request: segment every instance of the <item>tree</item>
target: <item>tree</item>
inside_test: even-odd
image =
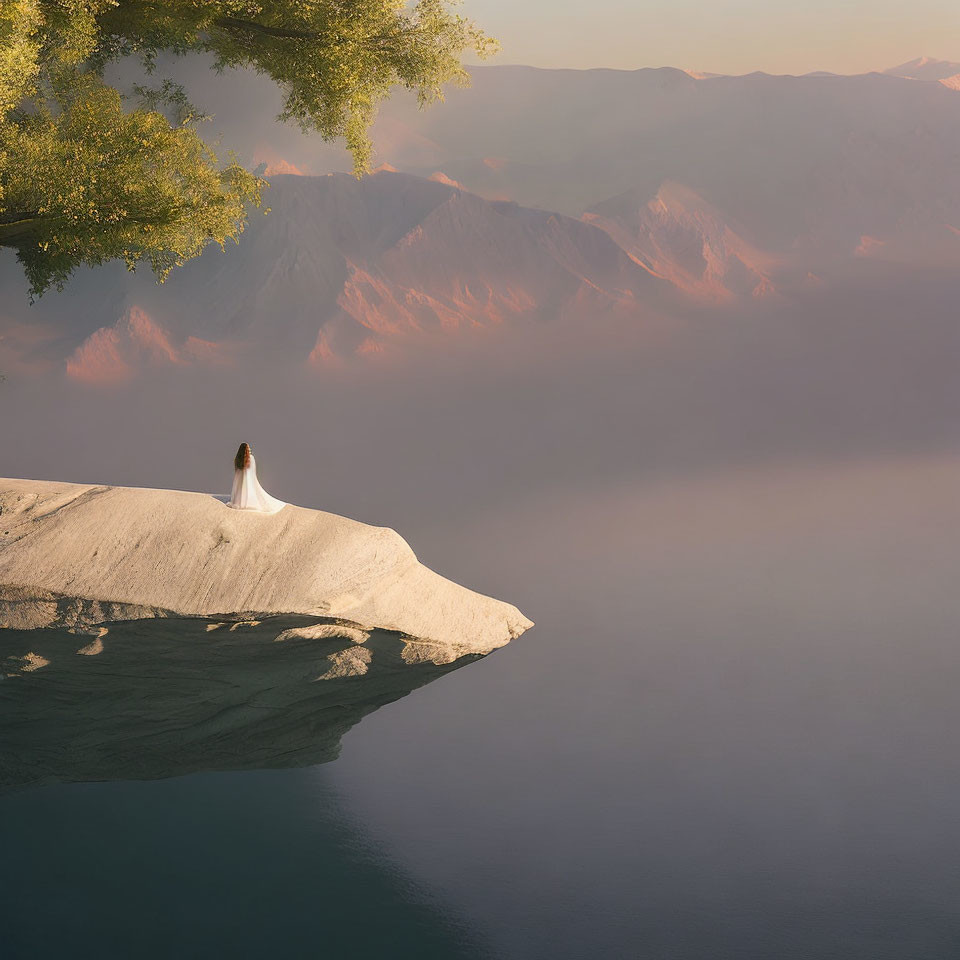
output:
[[[269,76],[284,92],[283,118],[329,139],[343,138],[352,153],[357,174],[365,172],[371,153],[368,131],[378,106],[397,85],[414,91],[423,106],[442,97],[443,85],[468,80],[460,57],[469,49],[486,56],[494,46],[472,23],[452,12],[449,0],[421,0],[410,8],[399,0],[0,0],[0,246],[15,248],[36,296],[52,285],[60,288],[77,266],[123,259],[130,270],[145,261],[162,281],[174,267],[199,254],[208,243],[238,239],[250,204],[258,204],[264,181],[232,161],[221,163],[196,131],[200,117],[181,88],[167,80],[154,89],[139,85],[126,97],[103,81],[106,65],[136,55],[150,73],[159,54],[199,52],[212,56],[214,68],[246,67]]]

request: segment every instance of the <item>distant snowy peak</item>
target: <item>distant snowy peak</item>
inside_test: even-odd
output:
[[[920,57],[883,71],[887,75],[909,79],[914,79],[928,81],[942,81],[957,77],[960,72],[960,63],[926,57]],[[954,89],[951,84],[946,84]]]

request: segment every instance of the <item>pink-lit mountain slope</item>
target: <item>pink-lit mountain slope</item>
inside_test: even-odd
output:
[[[164,286],[156,286],[149,275],[109,270],[79,276],[64,293],[47,295],[31,309],[13,293],[7,318],[11,325],[29,316],[60,332],[35,346],[49,357],[64,357],[71,376],[86,381],[122,381],[140,366],[218,362],[252,350],[315,363],[388,351],[397,343],[415,344],[418,337],[525,323],[591,320],[608,314],[642,318],[645,313],[670,310],[680,296],[671,284],[620,248],[605,230],[578,219],[481,199],[449,183],[383,171],[359,181],[348,175],[274,177],[267,195],[268,215],[253,214],[239,245],[211,251],[177,271]],[[13,265],[7,262],[4,289],[14,289]]]
[[[148,368],[220,363],[230,360],[230,351],[217,344],[188,335],[178,343],[140,307],[134,306],[113,325],[98,328],[83,341],[66,360],[66,372],[72,379],[86,383],[119,384],[130,382],[142,370]]]
[[[758,298],[773,295],[777,290],[774,275],[783,267],[778,258],[759,249],[742,236],[727,217],[692,190],[680,184],[667,181],[650,198],[636,189],[599,204],[584,215],[584,220],[602,228],[636,260],[687,293],[703,299],[723,302],[746,296]]]

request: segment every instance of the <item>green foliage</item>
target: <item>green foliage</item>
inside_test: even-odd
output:
[[[449,0],[421,0],[409,9],[405,0],[269,0],[255,3],[244,0],[122,0],[100,16],[104,56],[138,53],[149,63],[162,51],[202,51],[214,55],[218,67],[235,66],[250,67],[271,77],[285,93],[284,117],[329,139],[344,137],[354,156],[358,173],[364,171],[371,151],[366,131],[378,105],[397,84],[416,92],[422,105],[441,98],[443,85],[468,80],[460,58],[468,48],[483,56],[493,53],[496,45],[469,21],[452,13]]]
[[[102,81],[102,71],[109,62],[136,54],[150,72],[159,53],[201,52],[212,55],[217,68],[246,66],[270,77],[285,93],[283,117],[328,139],[343,138],[353,154],[357,174],[366,170],[371,150],[367,132],[380,102],[398,85],[414,91],[423,106],[441,97],[444,84],[467,82],[460,57],[469,49],[486,56],[495,46],[473,24],[452,12],[448,0],[421,0],[411,7],[401,0],[0,0],[0,246],[15,247],[36,296],[52,285],[61,286],[77,266],[122,258],[130,269],[145,261],[162,281],[173,267],[199,254],[208,243],[236,239],[244,226],[246,205],[258,203],[263,181],[234,162],[220,163],[195,130],[202,117],[181,87],[166,80],[154,87],[136,85],[130,102]]]
[[[40,41],[37,34],[41,21],[37,0],[10,0],[0,4],[0,120],[32,92],[34,82],[39,72]]]
[[[51,284],[61,285],[77,263],[97,264],[122,258],[130,269],[145,260],[161,280],[174,267],[199,254],[208,242],[222,243],[238,235],[244,223],[244,202],[259,200],[260,181],[234,163],[222,168],[192,127],[171,125],[162,113],[141,109],[126,111],[117,91],[100,83],[94,75],[72,77],[53,110],[47,105],[10,126],[4,139],[8,152],[18,160],[4,172],[5,206],[17,212],[17,219],[0,224],[0,241],[17,246],[33,291],[40,292]]]

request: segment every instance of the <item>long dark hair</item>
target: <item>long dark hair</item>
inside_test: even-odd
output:
[[[251,453],[251,447],[246,443],[241,443],[239,447],[234,461],[235,469],[240,470],[244,469],[250,465]]]

